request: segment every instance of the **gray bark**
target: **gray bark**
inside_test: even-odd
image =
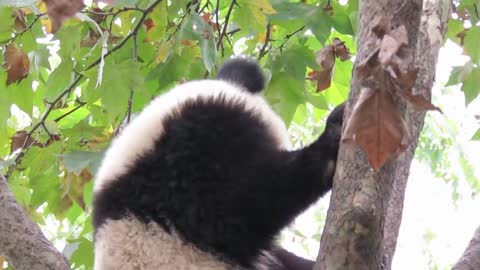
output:
[[[386,217],[389,210],[389,205],[394,206],[390,199],[391,193],[393,202],[403,201],[402,183],[398,183],[396,178],[405,180],[408,174],[419,132],[423,126],[425,113],[416,113],[406,107],[404,103],[397,100],[396,104],[403,113],[411,132],[413,143],[407,151],[398,158],[390,160],[384,167],[377,172],[371,170],[365,154],[357,147],[349,147],[341,146],[330,204],[325,228],[322,235],[320,252],[314,269],[319,270],[349,269],[354,270],[379,270],[383,268],[384,240],[384,231]],[[413,50],[416,46],[422,12],[422,0],[390,0],[382,1],[366,0],[361,2],[360,17],[360,29],[358,39],[359,48],[355,64],[362,62],[373,50],[366,41],[370,31],[370,25],[376,16],[393,17],[392,21],[397,25],[404,25],[408,31],[409,44],[413,44]],[[354,70],[351,86],[351,90],[345,117],[348,118],[359,95],[362,83],[357,77]],[[387,229],[390,233],[395,234],[394,228],[399,224],[388,224],[393,229]],[[420,89],[430,93],[430,88]],[[395,247],[387,247],[393,252]],[[392,209],[390,215],[396,214]]]
[[[32,221],[21,205],[19,205],[7,182],[1,173],[0,175],[0,256],[4,256],[6,260],[14,269],[21,270],[44,270],[48,269],[55,270],[71,269],[66,259],[46,238],[36,223]]]
[[[453,266],[452,270],[476,270],[480,269],[480,225],[474,234],[474,235],[466,249],[461,257],[457,263]]]
[[[421,67],[415,86],[418,92],[422,94],[430,100],[431,98],[431,90],[433,86],[439,51],[442,44],[443,37],[446,30],[446,22],[450,12],[451,1],[435,0],[424,0],[420,29],[416,51],[422,53],[416,53],[415,61],[416,65]],[[383,263],[384,269],[391,269],[392,260],[395,252],[399,230],[402,218],[403,206],[405,191],[410,170],[410,164],[419,140],[415,140],[414,142],[404,154],[399,157],[401,163],[405,164],[405,166],[398,167],[394,175],[394,182],[389,201],[384,229],[383,248]],[[415,113],[411,108],[407,107],[406,118],[407,125],[409,126],[412,137],[418,138],[423,126],[424,113]]]

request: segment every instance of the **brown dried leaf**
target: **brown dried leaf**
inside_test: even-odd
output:
[[[335,64],[335,49],[333,45],[329,45],[319,50],[321,51],[316,52],[316,62],[320,65],[322,69],[333,69],[333,68]]]
[[[410,138],[405,122],[397,110],[390,93],[386,91],[379,91],[368,88],[363,88],[361,94],[346,126],[342,141],[346,143],[354,143],[360,146],[366,153],[371,166],[375,171],[380,168],[394,155],[405,150],[408,146]]]
[[[5,61],[2,67],[8,70],[7,75],[7,85],[21,80],[27,76],[30,68],[30,63],[29,59],[27,55],[21,48],[17,48],[14,44],[8,44],[6,50],[4,54]]]
[[[313,80],[311,81],[316,81],[317,85],[316,91],[317,93],[322,91],[330,87],[332,79],[333,69],[330,70],[324,69],[319,71],[315,70],[308,73],[308,79]]]
[[[320,66],[322,70],[314,70],[308,74],[308,79],[312,80],[317,82],[317,88],[316,92],[320,92],[330,87],[333,73],[333,69],[335,65],[335,50],[333,45],[330,45],[323,48],[316,53],[316,61]]]
[[[414,68],[409,70],[405,73],[399,72],[396,73],[397,77],[396,83],[398,83],[402,89],[411,91],[411,90],[415,85],[419,70],[419,69],[420,68],[416,67]]]
[[[400,92],[400,96],[403,98],[417,111],[436,110],[443,114],[442,110],[434,105],[423,96],[424,95],[418,94],[414,94],[413,92],[413,88],[408,89],[410,90],[404,91],[397,91]]]
[[[149,18],[145,20],[144,20],[143,24],[145,25],[146,29],[147,32],[153,29],[156,25],[155,21],[153,19]]]
[[[337,38],[332,39],[332,43],[334,48],[335,55],[343,61],[350,59],[351,57],[349,50],[345,45],[345,42]]]
[[[18,9],[14,9],[12,12],[12,16],[14,19],[15,25],[15,29],[18,31],[22,31],[26,29],[27,27],[26,21],[25,14],[22,10]]]
[[[371,74],[378,74],[380,65],[379,64],[378,59],[378,55],[379,49],[378,49],[374,51],[361,62],[356,65],[356,75],[360,80],[364,79],[370,75]]]
[[[375,17],[372,23],[373,27],[372,26],[372,31],[377,37],[382,38],[388,30],[389,26],[389,24],[386,17],[382,16],[378,16],[376,17]]]
[[[380,61],[383,65],[387,65],[391,63],[392,63],[392,59],[400,47],[400,43],[391,36],[389,34],[385,34],[383,38],[380,47],[380,51],[378,56]]]
[[[92,14],[90,16],[96,23],[100,23],[100,22],[104,21],[107,16],[105,15],[103,10],[99,8],[95,7],[96,8],[91,9]]]
[[[27,141],[27,133],[24,131],[19,131],[14,135],[12,136],[11,141],[11,146],[10,153],[12,153],[19,149],[21,149],[25,146],[27,148],[31,146],[32,144],[37,143],[30,137],[29,136]]]
[[[403,46],[407,46],[408,44],[408,33],[404,25],[402,25],[390,31],[389,34],[391,36],[398,42],[400,47]]]
[[[83,0],[44,0],[47,6],[47,11],[48,15],[52,22],[52,26],[51,33],[54,33],[59,30],[65,20],[71,17],[75,16],[75,14],[83,9],[85,5],[84,6]]]

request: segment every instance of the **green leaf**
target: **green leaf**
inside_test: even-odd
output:
[[[93,102],[99,98],[101,99],[103,107],[105,108],[111,121],[120,121],[126,112],[131,90],[137,89],[142,84],[142,75],[140,71],[142,64],[131,60],[127,60],[117,64],[107,61],[106,60],[103,76],[103,80],[98,88],[95,88],[97,79],[97,73],[98,67],[92,69],[84,74],[90,79],[88,85],[83,92],[86,96],[87,102]]]
[[[88,181],[84,186],[83,201],[84,199],[85,204],[87,207],[92,205],[93,199],[93,187],[94,181]]]
[[[290,32],[292,32],[300,28],[304,23],[304,19],[305,15],[312,9],[312,6],[302,3],[303,2],[296,3],[286,0],[273,0],[271,1],[273,8],[278,12],[269,16],[269,17],[273,25],[278,25],[282,27]]]
[[[16,84],[11,84],[6,88],[9,93],[10,97],[10,101],[15,104],[26,113],[29,115],[32,115],[34,93],[31,88],[32,82],[31,78],[27,78]]]
[[[478,44],[479,39],[480,41],[480,27],[478,26],[472,26],[466,33],[464,41],[464,47],[466,51],[467,54],[471,57],[472,61],[478,65],[480,64],[480,50]]]
[[[78,247],[77,248],[73,253],[70,262],[74,263],[77,266],[83,266],[81,265],[89,266],[93,265],[93,252],[94,248],[93,246],[93,242],[83,237],[81,237],[81,238],[74,242],[74,243],[78,243]]]
[[[154,26],[147,31],[146,36],[147,40],[156,41],[158,41],[162,39],[165,35],[168,22],[167,9],[167,1],[165,1],[156,6],[150,14],[149,17],[153,22]]]
[[[164,64],[160,64],[151,71],[147,76],[147,80],[158,80],[158,89],[163,89],[174,82],[178,80],[187,73],[190,63],[191,59],[181,56],[175,53],[168,58]]]
[[[61,27],[59,31],[54,35],[60,42],[60,48],[58,53],[63,59],[70,58],[80,46],[81,36],[81,29],[83,25],[79,24],[80,25],[69,26],[65,26]]]
[[[62,194],[61,189],[62,180],[59,175],[58,166],[57,168],[49,169],[41,173],[34,176],[30,176],[30,185],[32,192],[31,204],[34,208],[38,207],[46,202],[48,203],[48,211],[56,213],[56,209],[60,203]],[[57,163],[53,164],[57,166]]]
[[[176,0],[174,1],[170,1],[170,3],[168,7],[168,16],[177,17],[179,14],[180,10],[185,10],[187,5],[188,2],[189,4],[189,0]]]
[[[45,98],[50,101],[54,99],[62,92],[66,89],[68,85],[72,82],[74,74],[72,72],[74,65],[70,58],[63,58],[62,62],[55,68],[48,78],[47,85],[47,89]]]
[[[70,208],[68,210],[65,215],[65,216],[69,221],[72,224],[74,224],[78,217],[84,213],[84,210],[78,204],[74,202]]]
[[[104,154],[104,152],[81,152],[77,151],[76,152],[67,153],[57,156],[63,160],[63,165],[70,171],[76,173],[74,174],[78,174],[84,169],[88,169],[94,174],[97,170],[100,164]]]
[[[321,7],[317,6],[309,12],[305,14],[305,24],[312,32],[321,44],[326,44],[325,43],[330,35],[331,30],[331,26],[330,15]]]
[[[464,82],[466,78],[470,75],[474,67],[474,64],[470,61],[463,66],[455,66],[453,67],[448,81],[445,86],[449,86],[458,84]]]
[[[15,196],[15,197],[21,205],[26,206],[30,204],[31,196],[31,190],[27,187],[22,185],[10,184],[10,187]]]
[[[43,174],[48,170],[57,164],[56,156],[61,152],[61,142],[55,142],[47,147],[43,148],[35,147],[31,147],[26,153],[22,161],[22,167],[28,168],[29,172],[28,174],[31,179],[39,175]]]
[[[296,111],[298,105],[305,102],[304,92],[304,80],[299,80],[292,76],[288,73],[284,72],[281,72],[273,75],[271,80],[265,93],[265,97],[274,109],[282,118],[288,127],[291,122]]]
[[[217,57],[217,52],[214,37],[214,31],[212,27],[204,21],[202,17],[201,17],[196,14],[191,14],[187,16],[187,17],[182,27],[180,37],[181,40],[194,40],[198,41],[201,48],[202,56],[205,68],[210,72],[215,65]]]
[[[11,38],[11,37],[13,26],[14,21],[12,15],[12,11],[13,11],[11,7],[5,7],[0,4],[0,22],[1,20],[0,27],[0,43],[4,43],[6,41]]]
[[[460,39],[457,35],[465,30],[464,24],[463,21],[456,19],[449,19],[448,23],[447,24],[447,30],[446,37],[447,37],[458,44],[460,43]]]
[[[477,97],[480,91],[480,84],[479,86],[480,78],[480,68],[476,67],[472,71],[465,79],[465,80],[461,88],[465,95],[465,104],[467,105]]]
[[[328,14],[329,18],[334,29],[343,34],[351,35],[355,34],[353,29],[354,25],[352,22],[350,15],[352,14],[348,11],[347,12],[347,7],[343,6],[338,3],[338,1],[331,1],[333,15]]]
[[[234,19],[238,24],[240,28],[245,29],[250,29],[258,33],[266,31],[267,19],[266,15],[275,14],[276,12],[268,0],[237,0],[238,7],[234,9]]]
[[[285,71],[300,81],[305,81],[306,70],[307,66],[311,68],[318,68],[313,51],[306,47],[297,45],[288,50],[284,51],[281,55],[277,56],[269,65],[274,73]]]
[[[471,140],[480,141],[480,130],[479,128],[473,136],[472,136]]]

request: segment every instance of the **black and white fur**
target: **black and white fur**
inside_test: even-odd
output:
[[[264,78],[257,64],[246,60],[237,59],[229,61],[218,71],[218,80],[200,80],[181,84],[152,101],[135,120],[130,123],[114,141],[108,150],[97,175],[94,190],[95,270],[120,270],[124,269],[161,270],[189,269],[212,270],[249,269],[287,270],[311,269],[313,263],[298,257],[274,245],[275,236],[299,214],[331,188],[341,133],[343,106],[337,107],[328,118],[325,132],[310,146],[297,150],[289,150],[286,130],[282,121],[258,93],[264,86]]]

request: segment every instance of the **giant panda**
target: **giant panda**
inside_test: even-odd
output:
[[[302,149],[290,150],[285,125],[260,94],[266,81],[258,64],[249,60],[238,58],[227,62],[219,69],[217,79],[198,80],[181,84],[154,99],[112,142],[97,173],[94,188],[93,214],[95,270],[177,270],[291,270],[312,269],[313,262],[296,256],[275,245],[275,238],[292,220],[331,188],[339,145],[343,114],[343,106],[336,107],[327,119],[325,131],[314,143]]]

